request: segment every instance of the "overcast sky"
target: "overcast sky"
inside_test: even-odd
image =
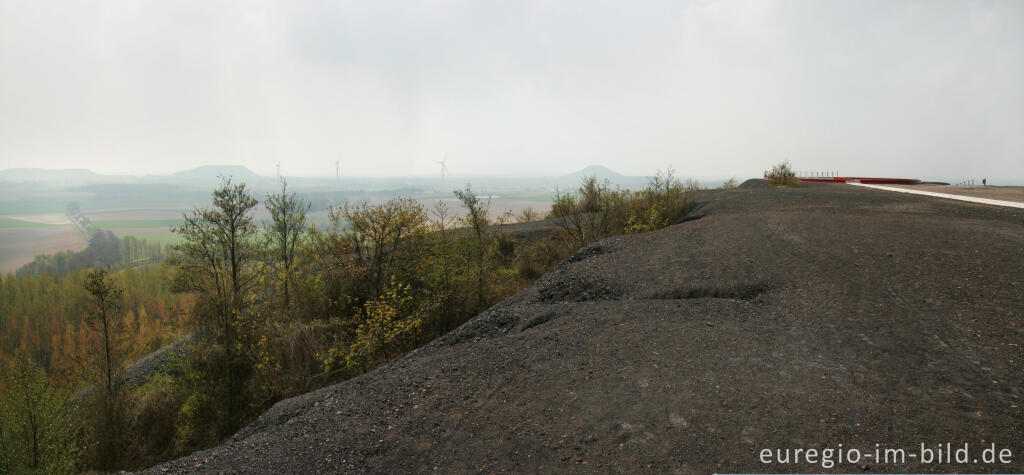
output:
[[[952,180],[1004,177],[1024,183],[1024,2],[770,1],[412,1],[77,1],[0,0],[0,167],[88,168],[101,173],[166,173],[205,164],[241,164],[268,176],[278,161],[287,175],[333,175],[335,159],[348,175],[428,174],[447,152],[452,174],[559,174],[599,163],[625,174],[647,175],[670,164],[688,177],[759,176],[762,170],[788,157],[799,170],[837,170],[846,175],[889,175]]]

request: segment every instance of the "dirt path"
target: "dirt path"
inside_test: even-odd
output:
[[[427,346],[359,378],[281,402],[221,446],[150,469],[151,473],[218,472],[306,473],[511,472],[652,473],[771,472],[1024,472],[1024,351],[1024,215],[1019,210],[835,185],[811,185],[797,189],[747,189],[701,192],[701,218],[651,233],[612,238],[580,252],[533,285]],[[948,442],[959,448],[968,443],[975,458],[992,443],[1013,453],[1006,465],[921,463],[920,443],[931,449]],[[916,454],[904,463],[839,462],[833,454],[840,447],[873,454],[876,445]],[[819,450],[816,462],[763,463],[764,449]],[[823,464],[822,449],[832,449],[834,468]]]

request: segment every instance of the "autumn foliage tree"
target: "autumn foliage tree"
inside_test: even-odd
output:
[[[332,220],[343,218],[349,223],[350,230],[342,237],[348,244],[344,249],[350,252],[350,268],[354,281],[364,283],[358,286],[354,296],[359,304],[379,297],[392,276],[407,281],[410,274],[415,272],[419,261],[423,255],[423,248],[428,221],[424,207],[411,198],[393,198],[378,206],[366,203],[356,206],[344,206],[340,211],[336,210],[330,215]]]
[[[423,324],[430,301],[414,299],[411,285],[399,283],[393,276],[382,293],[378,298],[366,302],[358,316],[360,322],[356,332],[355,339],[346,358],[348,366],[366,367],[366,363],[374,361],[379,355],[388,360],[402,350],[408,348],[414,334]]]

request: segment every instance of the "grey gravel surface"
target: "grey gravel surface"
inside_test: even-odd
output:
[[[144,384],[155,375],[163,373],[174,373],[175,369],[173,363],[190,349],[191,335],[190,333],[137,360],[125,368],[123,374],[125,386],[129,389],[134,389]],[[74,394],[77,399],[85,399],[94,397],[96,385],[88,385]]]
[[[701,192],[700,218],[648,234],[614,237],[583,250],[526,289],[476,317],[449,335],[361,377],[280,402],[221,446],[149,469],[149,473],[546,472],[630,473],[791,472],[1024,472],[1024,351],[1024,214],[1017,210],[837,185],[812,185],[797,189],[765,189],[755,180],[736,190]],[[821,463],[761,463],[762,449],[854,449],[873,454],[876,446],[919,452],[921,442],[932,448],[948,442],[959,448],[966,442],[976,459],[992,444],[1013,451],[1010,464],[924,464],[908,457],[905,464],[885,464],[866,459],[824,468]]]

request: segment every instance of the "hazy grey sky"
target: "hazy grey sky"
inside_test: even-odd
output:
[[[447,152],[452,173],[566,173],[590,164],[603,164],[622,173],[643,175],[672,164],[682,175],[749,177],[787,156],[798,169],[838,170],[843,173],[957,179],[1005,176],[1024,181],[1024,1],[995,2],[801,1],[453,1],[80,1],[0,0],[0,167],[88,168],[105,173],[163,173],[205,164],[240,164],[269,175],[280,160],[284,174],[333,175],[335,160],[341,160],[344,174],[436,174],[437,161]]]

